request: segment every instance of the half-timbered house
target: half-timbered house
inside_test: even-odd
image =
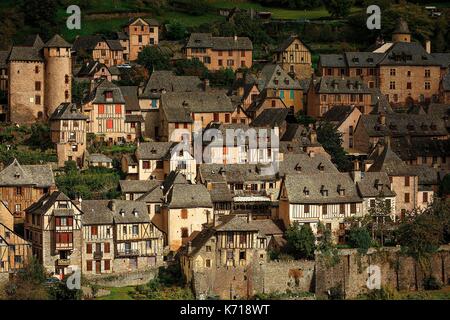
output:
[[[2,223],[0,221],[0,273],[11,273],[19,270],[23,268],[26,264],[31,255],[31,244],[19,236],[13,231]]]

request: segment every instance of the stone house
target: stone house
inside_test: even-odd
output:
[[[58,166],[63,167],[66,161],[75,161],[78,167],[83,167],[86,148],[87,143],[86,138],[87,129],[86,126],[88,117],[84,115],[76,105],[72,103],[62,103],[49,118],[50,124],[52,142],[56,144],[56,148],[58,157]]]
[[[287,39],[278,47],[276,49],[273,56],[273,62],[277,64],[281,65],[285,72],[292,74],[297,78],[301,79],[308,78],[313,74],[312,61],[312,56],[310,48],[296,35],[292,35]]]
[[[371,113],[373,106],[372,99],[373,91],[358,77],[335,77],[325,76],[320,78],[313,78],[308,93],[307,115],[321,118],[329,110],[337,106],[347,106],[345,105],[356,106],[364,114]]]
[[[71,76],[72,72],[71,63],[71,45],[58,35],[53,36],[46,44],[37,36],[32,46],[13,46],[10,51],[7,59],[8,77],[8,115],[7,120],[12,123],[25,124],[33,123],[37,120],[46,120],[62,102],[71,102]]]
[[[175,92],[167,93],[161,96],[160,117],[161,124],[160,137],[161,141],[173,141],[177,142],[183,140],[191,142],[191,132],[203,129],[212,122],[219,123],[233,123],[233,119],[238,118],[242,118],[243,114],[240,110],[240,107],[233,104],[230,98],[223,93],[208,91],[204,92]]]
[[[55,190],[56,188],[53,172],[50,165],[20,165],[16,158],[9,165],[0,172],[0,199],[8,209],[14,216],[14,224],[22,224],[25,216],[25,210],[44,196]]]
[[[229,68],[235,71],[241,68],[252,68],[252,58],[253,46],[251,40],[247,37],[215,37],[210,33],[191,33],[188,41],[184,49],[183,48],[186,59],[197,59],[204,63],[208,70],[213,71]]]
[[[91,92],[84,100],[82,108],[84,114],[88,116],[87,127],[87,132],[95,134],[99,140],[110,143],[127,142],[132,142],[140,138],[145,130],[144,125],[144,121],[138,108],[137,98],[133,97],[134,92],[132,87],[120,87],[104,79],[91,91]]]
[[[236,299],[248,297],[255,295],[254,281],[258,273],[262,272],[264,266],[268,259],[268,251],[277,239],[282,237],[283,233],[277,225],[271,220],[254,220],[250,218],[235,216],[229,216],[216,225],[207,227],[193,235],[180,252],[180,262],[182,271],[187,283],[191,286],[197,296],[218,296],[222,299]]]
[[[81,270],[82,258],[82,220],[81,222],[82,212],[79,207],[64,194],[58,190],[44,197],[43,197],[26,210],[25,229],[25,240],[32,242],[32,247],[33,255],[37,257],[47,271],[52,273],[61,279],[77,270]]]
[[[125,60],[123,55],[124,49],[119,39],[109,40],[104,37],[100,35],[86,35],[84,36],[78,36],[74,42],[72,49],[74,58],[83,59],[87,56],[95,61],[97,61],[109,67],[122,64],[126,61]]]
[[[135,153],[134,157],[122,157],[122,166],[123,172],[130,174],[134,174],[133,166],[137,167],[135,175],[138,180],[156,180],[163,181],[171,171],[178,171],[184,175],[189,181],[194,181],[197,172],[196,165],[196,161],[192,155],[192,148],[184,143],[168,142],[147,142],[139,144]]]
[[[212,222],[213,216],[213,205],[208,191],[204,185],[188,183],[182,175],[177,172],[171,172],[163,184],[163,191],[164,203],[161,209],[161,213],[154,216],[154,220],[156,224],[162,226],[162,230],[167,234],[167,244],[171,251],[177,251],[187,240],[193,232],[202,230],[203,224]]]
[[[407,212],[411,212],[414,210],[423,208],[432,202],[434,194],[432,190],[419,188],[420,183],[418,174],[414,167],[405,164],[393,151],[388,143],[382,145],[380,142],[369,156],[365,164],[365,171],[370,172],[385,172],[389,177],[391,184],[391,189],[396,193],[395,206],[395,215],[403,218]]]
[[[289,174],[284,178],[281,188],[279,202],[279,217],[284,223],[285,227],[288,227],[297,221],[300,225],[309,224],[315,234],[318,232],[318,224],[323,223],[326,228],[332,231],[333,237],[339,244],[345,242],[345,226],[344,222],[345,218],[354,217],[360,217],[364,215],[363,206],[363,200],[359,194],[356,186],[350,177],[348,173],[341,173],[322,172],[313,174],[305,174],[301,173]]]
[[[137,17],[130,20],[123,28],[124,32],[120,35],[119,39],[124,49],[124,60],[129,61],[133,61],[137,60],[139,54],[145,46],[156,45],[159,43],[159,22],[154,19],[146,19]]]
[[[120,190],[124,196],[125,200],[136,200],[148,193],[156,188],[160,188],[162,181],[154,180],[120,180],[119,182]]]
[[[0,274],[4,273],[9,274],[16,272],[23,268],[31,257],[31,244],[23,239],[18,235],[10,228],[3,224],[0,219]]]
[[[81,205],[83,212],[83,274],[94,275],[109,273],[119,273],[145,269],[156,266],[162,262],[163,245],[164,237],[162,233],[152,222],[146,204],[140,201],[114,200],[82,200]]]
[[[160,122],[160,110],[161,96],[168,92],[202,92],[208,89],[207,86],[207,82],[202,82],[197,76],[177,76],[173,71],[157,70],[158,71],[153,71],[143,91],[139,96],[139,102],[145,122],[145,136],[157,140],[160,136],[161,125]]]
[[[102,154],[89,154],[86,156],[86,160],[88,167],[97,167],[112,168],[113,166],[113,160],[110,158]]]
[[[115,66],[107,66],[103,64],[98,61],[91,60],[83,63],[81,67],[76,74],[77,80],[84,80],[91,81],[95,83],[94,81],[101,78],[104,78],[111,82],[113,81],[117,81],[121,80],[121,74],[120,69]]]

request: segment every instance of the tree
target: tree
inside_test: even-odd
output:
[[[196,59],[182,59],[184,60],[180,60],[175,63],[175,71],[177,75],[192,76],[197,76],[202,78],[206,77],[208,73],[208,69],[206,67],[200,60]]]
[[[147,70],[151,71],[156,70],[170,70],[170,58],[167,54],[163,53],[160,49],[154,46],[145,46],[142,51],[138,55],[138,63],[144,66]]]
[[[287,247],[289,252],[296,258],[310,259],[314,257],[315,246],[315,242],[316,238],[310,226],[305,224],[300,227],[299,223],[295,222],[286,232]]]
[[[211,86],[228,88],[232,85],[235,80],[235,74],[232,69],[228,68],[226,69],[221,69],[217,71],[208,73],[207,76],[210,81]]]
[[[45,39],[49,39],[57,30],[57,20],[58,2],[53,0],[22,0],[19,5],[20,10],[24,16],[24,20],[25,24],[32,27],[36,29],[41,36]]]
[[[344,18],[348,16],[352,7],[354,3],[354,0],[323,0],[323,3],[325,7],[330,14],[332,18]]]
[[[357,227],[355,228],[351,228],[349,234],[348,243],[354,248],[358,248],[358,252],[362,253],[360,254],[365,254],[370,247],[372,242],[371,236],[370,235],[367,229],[363,227]]]
[[[185,25],[181,23],[181,22],[177,20],[173,20],[167,24],[167,28],[166,37],[169,40],[181,40],[185,38],[187,31]]]
[[[375,240],[375,232],[378,231],[380,232],[381,245],[384,246],[385,227],[386,223],[390,222],[391,218],[392,210],[390,201],[386,201],[381,193],[375,200],[374,206],[369,208],[369,213],[372,218],[371,224],[372,235],[372,239]]]
[[[326,152],[330,154],[332,162],[335,164],[340,171],[348,171],[352,169],[352,164],[347,156],[347,154],[342,147],[342,141],[343,143],[342,134],[337,129],[334,125],[329,122],[324,122],[318,127],[317,132],[317,136],[318,140],[322,145]]]
[[[29,138],[27,139],[26,143],[30,146],[34,148],[38,148],[42,150],[43,151],[53,148],[53,144],[51,140],[51,136],[50,129],[49,125],[41,123],[36,123],[31,126],[31,134]]]
[[[318,241],[317,250],[321,253],[321,257],[325,259],[325,264],[328,266],[332,266],[336,265],[339,261],[339,257],[337,248],[333,241],[331,229],[326,228],[324,224],[320,222],[317,229],[318,236]]]

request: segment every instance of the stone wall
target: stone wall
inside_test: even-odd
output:
[[[401,253],[399,248],[370,249],[366,255],[359,255],[356,249],[339,250],[340,262],[331,267],[321,256],[316,256],[316,269],[315,292],[317,296],[326,296],[328,290],[341,284],[346,298],[355,298],[362,293],[368,292],[367,282],[369,277],[368,270],[369,265],[378,266],[381,274],[381,287],[389,287],[399,290],[423,290],[423,281],[427,276],[431,275],[445,284],[450,284],[450,245],[442,246],[440,250],[420,263],[414,259]]]
[[[98,276],[86,275],[86,279],[87,279],[91,282],[101,286],[110,287],[115,287],[134,286],[147,284],[151,280],[155,278],[158,274],[159,269],[155,267],[156,268],[149,269],[142,271],[123,273],[118,273]]]

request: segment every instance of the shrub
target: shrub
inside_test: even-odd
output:
[[[442,287],[442,282],[435,277],[431,275],[429,276],[423,280],[423,285],[425,290],[440,290]]]
[[[358,252],[362,254],[366,254],[368,249],[370,248],[372,242],[371,237],[367,229],[362,227],[357,227],[350,230],[348,242],[354,248],[358,248]]]
[[[339,284],[329,289],[328,296],[330,300],[343,300],[344,298],[344,293],[343,288],[341,283],[339,283]]]

